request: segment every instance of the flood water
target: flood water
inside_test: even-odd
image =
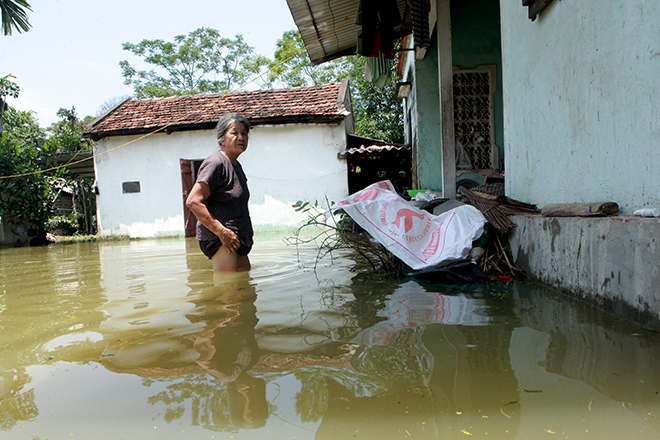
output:
[[[314,272],[315,248],[298,249],[283,243],[281,237],[257,237],[250,273],[215,275],[193,238],[59,245],[42,248],[10,248],[0,250],[0,439],[378,439],[660,439],[660,335],[616,319],[536,285],[513,282],[461,289],[357,275],[350,254],[343,254],[331,264],[325,259]]]

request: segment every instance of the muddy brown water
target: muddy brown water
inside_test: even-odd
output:
[[[356,275],[351,254],[340,254],[333,264],[324,260],[314,272],[315,248],[296,249],[276,237],[259,237],[251,257],[254,268],[249,273],[215,276],[192,238],[58,245],[42,248],[9,248],[0,250],[0,439],[409,439],[630,439],[660,439],[660,335],[621,321],[534,284],[506,283],[464,289]]]

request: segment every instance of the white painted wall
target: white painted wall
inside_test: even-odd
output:
[[[138,136],[123,136],[104,138],[95,144],[95,163],[99,192],[97,199],[99,234],[104,235],[126,235],[134,237],[180,236],[184,234],[183,204],[179,159],[201,160],[218,148],[212,129],[202,131],[176,132],[169,135],[158,133],[136,141]],[[298,200],[323,200],[325,196],[336,201],[348,195],[346,164],[337,158],[337,153],[345,149],[345,133],[343,125],[312,125],[258,126],[251,131],[248,149],[239,159],[247,175],[251,196],[249,208],[256,231],[293,230],[307,215],[295,212],[291,205]],[[140,181],[141,193],[123,194],[122,182]],[[114,149],[131,141],[135,142],[120,148]]]
[[[552,1],[534,23],[527,18],[527,8],[522,7],[519,0],[500,0],[502,29],[505,129],[505,164],[507,193],[514,198],[543,206],[550,203],[615,201],[624,213],[645,206],[660,207],[660,83],[660,3],[656,0],[639,0],[632,2],[613,0]]]
[[[307,218],[307,214],[302,214],[294,211],[292,205],[298,201],[323,202],[326,198],[330,201],[338,201],[348,196],[348,186],[346,161],[338,159],[337,154],[346,149],[346,136],[343,124],[339,125],[293,125],[257,127],[251,130],[248,149],[239,159],[247,176],[251,195],[249,207],[255,231],[265,231],[291,229]]]

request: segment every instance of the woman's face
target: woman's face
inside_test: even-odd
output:
[[[246,150],[248,145],[248,131],[242,123],[235,121],[227,130],[223,141],[221,142],[222,150],[236,158]]]

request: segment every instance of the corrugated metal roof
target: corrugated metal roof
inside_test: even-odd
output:
[[[407,150],[411,149],[409,145],[373,145],[367,146],[363,145],[363,146],[351,148],[344,151],[338,154],[338,158],[346,158],[351,155],[367,153],[373,153],[385,151],[400,150]]]
[[[94,178],[95,176],[92,150],[83,150],[75,152],[62,153],[46,157],[40,161],[45,167],[65,166],[71,173],[79,177],[88,178]]]
[[[358,35],[361,29],[360,25],[355,23],[358,14],[359,0],[286,0],[294,20],[300,32],[312,64],[319,64],[342,56],[355,54]],[[411,32],[412,19],[407,0],[396,0],[400,15],[404,21],[403,25],[396,27],[395,31],[399,37]]]
[[[349,134],[347,137],[347,149],[344,151],[337,154],[340,159],[344,159],[352,155],[368,153],[379,153],[384,151],[401,150],[410,150],[412,145],[406,144],[394,144],[379,140],[367,138]]]

